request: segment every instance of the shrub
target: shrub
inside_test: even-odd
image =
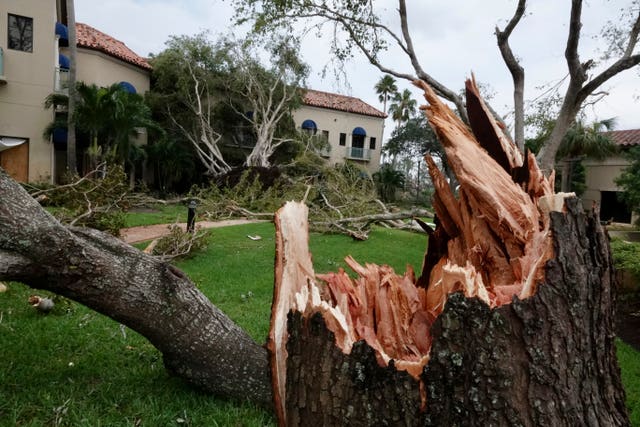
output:
[[[640,289],[640,243],[632,243],[624,241],[620,239],[614,238],[611,242],[612,255],[615,268],[619,271],[624,271],[630,273],[634,280],[636,289]]]

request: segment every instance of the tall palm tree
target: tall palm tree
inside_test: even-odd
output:
[[[400,125],[404,122],[408,121],[416,111],[417,105],[417,101],[411,97],[411,93],[407,88],[403,92],[394,94],[393,102],[389,108],[389,112],[394,120]]]
[[[144,101],[143,97],[135,93],[130,93],[122,89],[118,83],[106,89],[111,97],[110,106],[113,110],[112,115],[108,116],[106,126],[109,130],[107,142],[109,153],[113,160],[125,166],[129,172],[130,188],[134,187],[136,165],[146,158],[146,152],[134,143],[141,128],[153,129],[162,135],[163,131],[151,118],[151,111]]]
[[[378,82],[375,86],[375,90],[378,95],[380,102],[383,102],[383,111],[386,115],[387,109],[387,104],[388,100],[392,98],[392,96],[396,94],[398,90],[395,79],[389,75],[384,75]]]

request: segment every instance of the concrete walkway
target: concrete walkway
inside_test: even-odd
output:
[[[136,243],[151,240],[165,236],[169,234],[169,226],[174,224],[158,224],[154,225],[142,226],[120,229],[121,239],[128,243]],[[196,222],[196,228],[215,228],[253,223],[266,222],[265,220],[233,219],[228,220],[216,221],[202,221]],[[177,225],[186,231],[186,223],[178,223]]]

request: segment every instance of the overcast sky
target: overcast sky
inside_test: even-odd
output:
[[[478,81],[487,85],[495,97],[491,103],[500,114],[506,114],[511,110],[512,88],[511,78],[500,56],[493,33],[497,24],[502,29],[515,10],[516,0],[409,0],[408,5],[413,42],[424,69],[434,77],[452,89],[458,90],[473,70]],[[161,52],[170,35],[192,35],[207,29],[214,34],[233,31],[237,36],[242,31],[231,26],[233,11],[229,3],[221,0],[76,0],[76,20],[92,26],[122,41],[141,56]],[[523,20],[513,34],[511,44],[513,51],[521,60],[526,72],[525,98],[530,101],[539,95],[541,86],[562,79],[567,73],[564,55],[570,0],[536,0],[531,3]],[[310,88],[356,96],[381,110],[382,106],[375,93],[374,86],[382,74],[359,56],[347,67],[348,86],[337,82],[330,72],[322,79],[320,72],[329,59],[327,39],[316,38],[315,33],[306,37],[302,50],[304,60],[311,65],[313,70],[308,82]],[[638,103],[640,76],[638,71],[631,70],[611,80],[603,88],[611,94],[589,111],[592,119],[618,118],[618,129],[640,128],[640,110]],[[580,53],[582,61],[598,57],[595,38],[608,19],[616,20],[620,9],[628,4],[628,0],[585,0],[583,15],[583,28]],[[385,62],[402,71],[412,72],[411,66],[400,52],[393,50],[385,54]],[[391,26],[396,22],[396,0],[377,0],[385,18]],[[420,103],[422,95],[407,82],[399,81],[399,89],[410,88]]]

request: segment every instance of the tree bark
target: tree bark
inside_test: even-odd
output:
[[[616,356],[613,328],[614,276],[607,237],[599,222],[597,214],[584,215],[579,199],[571,198],[565,202],[566,212],[551,212],[551,225],[555,255],[545,266],[545,279],[532,297],[521,300],[515,296],[512,303],[492,309],[478,298],[467,298],[460,292],[449,297],[445,308],[430,330],[433,340],[430,359],[417,381],[405,371],[395,369],[394,363],[381,367],[372,348],[363,340],[356,342],[349,354],[341,350],[319,311],[304,315],[298,310],[290,311],[287,318],[288,338],[286,342],[286,382],[282,425],[416,426],[471,425],[535,426],[540,425],[569,426],[629,426]],[[283,238],[293,247],[302,230],[294,229]]]
[[[546,264],[544,282],[539,285],[535,295],[492,310],[479,300],[465,298],[460,294],[453,294],[432,330],[434,341],[431,351],[433,356],[425,369],[423,378],[428,392],[425,425],[504,425],[625,426],[629,424],[617,362],[613,329],[614,277],[607,236],[601,227],[596,214],[585,215],[577,198],[566,199],[566,213],[551,212],[551,226],[556,256]]]
[[[47,290],[69,298],[112,318],[145,336],[162,353],[166,368],[193,385],[215,394],[242,400],[250,400],[270,407],[271,397],[266,351],[210,302],[183,273],[172,266],[147,255],[111,236],[91,229],[63,226],[49,214],[0,168],[0,280],[13,280],[20,281],[34,288]]]
[[[280,425],[395,425],[606,426],[629,426],[616,355],[614,329],[614,274],[607,236],[594,212],[586,216],[577,198],[553,194],[552,186],[538,168],[532,155],[522,159],[476,97],[478,89],[469,81],[467,103],[474,133],[484,135],[483,141],[475,139],[458,117],[439,101],[434,91],[421,84],[431,105],[425,108],[460,182],[459,197],[455,198],[432,159],[427,159],[436,190],[434,208],[440,220],[430,239],[421,278],[416,280],[411,270],[401,277],[385,266],[361,265],[348,258],[347,263],[359,277],[351,278],[343,271],[315,276],[307,247],[306,210],[290,202],[276,214],[276,281],[269,346],[272,370],[274,401]],[[496,161],[486,153],[501,152]]]

